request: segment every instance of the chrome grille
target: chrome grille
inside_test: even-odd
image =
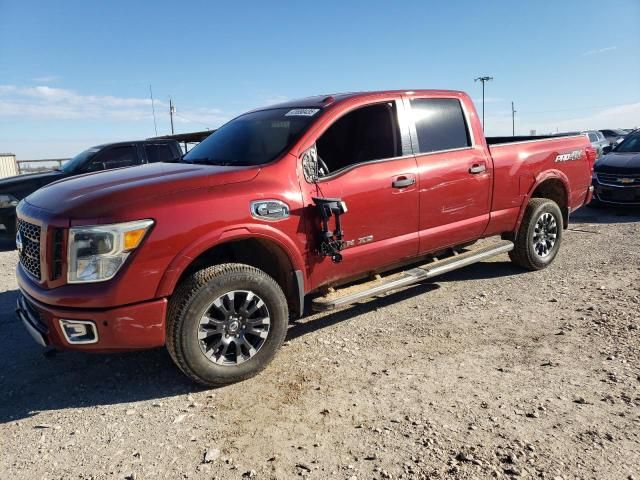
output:
[[[18,218],[17,225],[17,229],[22,244],[22,248],[19,252],[20,262],[26,271],[39,280],[41,279],[40,252],[40,247],[41,227]]]
[[[618,186],[640,186],[640,174],[624,174],[602,173],[597,173],[597,177],[599,182],[603,184],[613,185]]]

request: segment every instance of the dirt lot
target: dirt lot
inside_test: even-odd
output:
[[[193,386],[174,368],[165,350],[106,356],[64,352],[47,358],[12,315],[17,289],[13,274],[17,254],[9,250],[0,255],[0,479],[203,478],[307,478],[326,479],[413,478],[640,478],[640,211],[583,210],[575,214],[557,263],[543,272],[525,273],[510,266],[506,255],[348,310],[307,318],[291,326],[288,341],[272,365],[258,377],[238,385],[207,391]]]

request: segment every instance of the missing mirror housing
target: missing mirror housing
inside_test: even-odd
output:
[[[317,149],[315,144],[308,149],[301,155],[303,172],[306,182],[313,183],[317,182],[319,175],[318,170],[318,166]]]

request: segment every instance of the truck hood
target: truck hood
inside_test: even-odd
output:
[[[618,153],[614,152],[601,157],[595,164],[594,169],[596,172],[607,173],[633,173],[640,174],[640,153]]]
[[[27,197],[26,202],[36,207],[54,214],[71,218],[100,218],[114,211],[140,201],[147,201],[157,197],[173,195],[181,191],[199,189],[250,181],[257,175],[260,169],[256,167],[237,167],[202,165],[182,163],[156,163],[146,165],[86,174],[64,179],[48,185]]]

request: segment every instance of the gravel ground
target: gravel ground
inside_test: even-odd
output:
[[[271,366],[253,380],[215,390],[203,390],[190,383],[174,368],[165,350],[105,356],[66,352],[46,357],[13,316],[15,251],[0,252],[0,477],[8,479],[193,478],[197,479],[266,478],[364,479],[375,478],[640,478],[640,211],[582,210],[576,213],[555,265],[541,272],[525,273],[509,265],[506,255],[347,310],[310,317],[292,325],[287,342]]]

